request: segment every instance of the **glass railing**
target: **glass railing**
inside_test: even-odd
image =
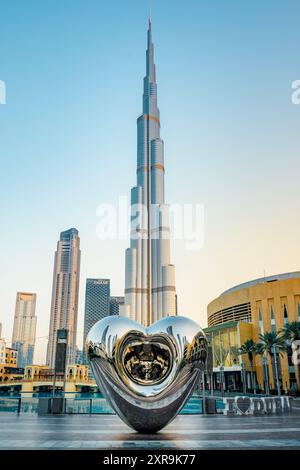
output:
[[[73,398],[75,399],[67,398],[65,400],[65,413],[70,414],[114,414],[114,412],[105,399],[106,398],[100,397],[102,398],[93,398],[89,399],[85,398]]]
[[[19,400],[18,398],[10,397],[0,397],[0,411],[7,412],[17,412],[18,410],[19,404]]]
[[[99,394],[90,395],[88,394],[82,396],[81,394],[65,394],[64,401],[64,413],[69,414],[116,414],[114,412],[105,398]],[[38,396],[27,396],[23,393],[22,396],[4,396],[0,397],[0,412],[31,413],[38,413],[39,405],[39,398],[50,398],[51,394],[41,394]],[[194,395],[190,398],[181,411],[180,414],[202,414],[202,401],[199,396]]]
[[[39,399],[34,397],[23,397],[21,398],[20,399],[20,412],[23,413],[37,413],[38,411],[38,407]],[[0,406],[0,410],[1,412],[1,408]]]
[[[64,414],[115,414],[106,399],[99,393],[90,394],[76,393],[66,393],[62,395],[57,394],[56,397],[64,397]],[[22,395],[18,394],[14,395],[0,395],[0,412],[31,413],[38,413],[39,409],[39,398],[52,398],[52,393],[39,394],[27,393],[22,393]],[[197,393],[193,395],[188,401],[180,412],[183,415],[197,415],[203,413],[203,406],[202,399]],[[223,398],[216,392],[213,397],[216,401],[216,411],[221,413],[224,408]],[[223,397],[242,395],[246,395],[253,396],[253,394],[246,394],[235,392],[226,392]],[[205,391],[207,399],[211,396],[209,391]],[[261,397],[266,395],[256,395]]]

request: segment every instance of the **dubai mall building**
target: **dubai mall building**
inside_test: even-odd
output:
[[[225,291],[208,305],[208,327],[205,331],[210,338],[213,351],[214,381],[217,388],[223,386],[227,389],[240,389],[244,380],[248,388],[251,388],[251,367],[246,355],[239,355],[239,348],[249,338],[258,343],[260,335],[268,331],[281,331],[286,323],[300,320],[300,272],[293,272],[261,278],[238,285]],[[283,391],[295,389],[299,381],[298,372],[292,361],[292,351],[289,347],[287,352],[279,357],[278,372],[280,383]],[[266,367],[268,367],[269,375],[270,389],[276,389],[274,365],[268,357],[256,355],[253,362],[257,380],[257,387],[263,390],[265,386]]]

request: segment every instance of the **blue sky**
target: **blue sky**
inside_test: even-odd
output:
[[[166,198],[169,203],[203,203],[205,210],[205,244],[199,252],[187,252],[183,242],[173,242],[172,259],[175,264],[180,313],[191,317],[206,326],[206,303],[234,284],[267,274],[299,270],[299,255],[299,137],[300,107],[291,103],[291,82],[300,78],[300,63],[298,51],[300,2],[296,1],[185,0],[152,0],[152,15],[162,136],[165,142]],[[96,235],[96,209],[99,203],[116,203],[119,195],[129,195],[130,187],[135,184],[136,148],[136,119],[141,111],[142,80],[145,72],[145,54],[148,5],[144,0],[109,1],[93,0],[12,0],[8,2],[0,0],[0,79],[6,82],[8,104],[0,106],[0,148],[1,170],[0,199],[1,221],[0,267],[1,285],[0,321],[3,325],[3,336],[11,340],[16,290],[37,292],[38,335],[36,360],[43,361],[49,322],[53,259],[59,232],[74,225],[80,231],[82,252],[81,286],[78,331],[82,331],[85,277],[111,277],[112,294],[122,294],[124,278],[124,251],[127,241],[100,241]]]

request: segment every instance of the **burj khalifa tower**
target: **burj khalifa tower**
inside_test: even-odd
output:
[[[164,183],[164,146],[163,141],[160,137],[160,116],[157,101],[157,92],[156,73],[154,59],[154,49],[152,41],[151,19],[149,19],[146,59],[146,75],[144,79],[143,102],[143,108],[142,115],[137,118],[137,184],[131,190],[131,224],[130,247],[126,250],[125,265],[125,302],[120,313],[146,326],[164,317],[177,314],[177,301],[175,285],[175,267],[170,262],[170,242],[169,207],[165,204]]]

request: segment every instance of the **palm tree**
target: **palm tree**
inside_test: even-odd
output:
[[[270,357],[273,365],[274,358],[277,365],[277,356],[275,357],[278,348],[279,354],[280,356],[287,350],[286,341],[282,334],[275,331],[266,332],[260,335],[260,344],[261,352],[265,353],[265,355]],[[279,388],[278,370],[276,366],[277,384]],[[269,378],[268,367],[266,367],[266,371],[268,382],[269,384]]]
[[[255,385],[254,372],[253,363],[254,357],[257,353],[257,344],[251,339],[247,339],[242,345],[239,349],[239,354],[243,355],[247,355],[250,363],[251,369],[251,380],[254,393],[255,393]]]
[[[298,321],[293,321],[295,322],[290,322],[285,324],[283,329],[281,331],[286,341],[288,346],[291,346],[295,341],[299,341],[300,339],[300,322]],[[298,388],[300,391],[300,362],[297,364],[293,361],[295,370],[296,373],[296,367],[297,365],[298,374]]]
[[[264,362],[265,354],[263,345],[261,342],[257,342],[256,344],[255,353],[257,356],[261,356],[262,365],[264,373],[264,377],[265,391],[268,395],[269,393],[269,385],[268,370],[267,372],[265,366]]]

